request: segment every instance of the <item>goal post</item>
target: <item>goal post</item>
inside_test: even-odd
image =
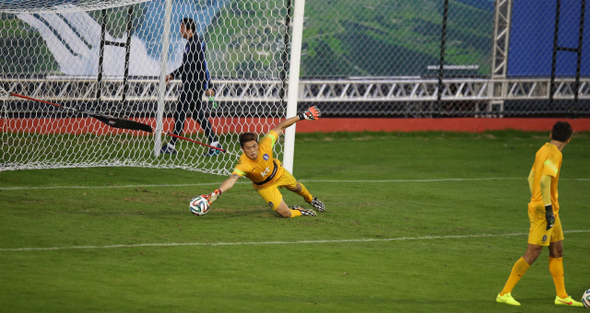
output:
[[[161,58],[160,65],[159,87],[158,92],[158,97],[156,119],[156,129],[154,133],[154,146],[153,155],[159,158],[162,145],[162,137],[163,123],[162,123],[164,111],[164,97],[166,89],[166,85],[165,78],[168,71],[166,58]],[[164,30],[162,35],[163,41],[161,55],[168,55],[169,51],[169,42],[171,23],[172,0],[166,0],[165,4],[164,25]]]
[[[291,56],[289,82],[288,88],[287,111],[287,116],[295,116],[297,112],[297,103],[299,92],[299,79],[301,55],[305,0],[295,0],[293,20],[291,51],[292,51]],[[293,173],[296,124],[295,124],[285,130],[285,149],[283,161],[284,168]]]
[[[5,62],[0,65],[0,87],[7,92],[1,95],[0,170],[41,169],[75,167],[127,166],[191,170],[222,175],[230,174],[240,152],[238,137],[241,132],[252,132],[263,135],[289,114],[295,115],[298,103],[286,101],[285,95],[298,94],[284,88],[298,88],[298,82],[289,77],[295,69],[290,68],[294,53],[285,49],[294,49],[295,45],[285,43],[285,37],[292,39],[290,26],[285,24],[289,1],[225,0],[210,1],[194,0],[86,0],[45,0],[36,2],[0,3],[0,20],[5,28],[0,37],[0,43],[16,53],[3,56]],[[212,102],[201,93],[193,94],[191,99],[200,98],[202,112],[210,124],[215,138],[227,152],[207,157],[208,148],[188,141],[177,140],[175,154],[160,154],[160,147],[173,138],[167,134],[175,128],[175,117],[183,83],[180,76],[165,84],[166,75],[180,67],[187,42],[180,33],[180,21],[187,17],[196,21],[195,34],[203,44],[208,75],[216,95]],[[80,111],[128,119],[151,126],[155,132],[151,134],[108,127]],[[209,144],[212,140],[199,123],[201,116],[189,112],[181,135],[192,140]],[[294,132],[275,144],[276,157],[292,164],[293,150],[285,151],[285,146],[294,144]],[[16,93],[74,109],[69,110],[11,97],[9,93]],[[132,12],[132,24],[127,23],[127,12]],[[129,58],[125,56],[124,43],[129,45]],[[105,47],[101,37],[110,42]],[[99,72],[99,57],[102,65]]]

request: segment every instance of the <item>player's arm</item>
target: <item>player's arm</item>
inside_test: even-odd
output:
[[[196,63],[198,48],[197,50],[198,45],[195,45],[196,41],[192,40],[190,44],[189,48],[183,52],[182,61],[181,65],[177,69],[173,71],[168,75],[166,77],[166,84],[171,80],[181,78],[183,73],[195,73]]]
[[[206,195],[200,195],[204,198],[208,199],[209,203],[210,204],[217,200],[221,194],[230,190],[241,176],[237,174],[234,173],[220,185],[220,187],[211,193]]]
[[[175,70],[166,76],[166,83],[169,83],[169,81],[174,79],[178,79],[182,77],[182,73],[188,70],[189,70],[188,64],[187,55],[188,52],[184,52],[182,62],[180,66]]]
[[[541,181],[540,183],[541,191],[543,202],[545,206],[547,226],[547,230],[553,227],[553,225],[555,222],[555,218],[552,206],[551,198],[550,193],[551,187],[552,177],[548,175],[542,175]]]
[[[534,171],[532,168],[527,179],[528,180],[529,188],[532,196],[533,193],[534,181]]]
[[[552,180],[557,177],[559,169],[555,164],[558,164],[560,160],[556,154],[551,154],[543,164],[543,169],[541,173],[542,174],[540,184],[541,194],[543,202],[546,212],[547,230],[553,227],[555,220],[552,204],[551,197],[551,190]]]
[[[231,189],[241,176],[240,176],[237,174],[232,174],[231,176],[222,183],[218,189],[219,190],[223,193],[228,191]]]
[[[208,67],[208,63],[206,61],[206,45],[202,38],[198,37],[195,41],[195,52],[193,57],[194,62],[195,60],[194,69],[195,73],[199,73],[199,80],[203,79],[204,81],[201,82],[204,90],[206,90],[206,95],[210,96],[214,95],[210,81],[210,75]]]
[[[165,82],[168,83],[172,80],[176,78],[182,77],[181,76],[181,71],[183,68],[182,64],[180,67],[173,71],[165,77]]]
[[[291,126],[297,122],[303,120],[314,120],[318,119],[321,115],[320,111],[315,105],[304,112],[299,114],[295,116],[282,121],[271,130],[275,132],[279,135],[287,128]]]
[[[545,205],[551,205],[551,195],[550,197],[551,191],[550,193],[551,187],[552,177],[548,175],[542,175],[542,177],[540,183],[542,198]]]

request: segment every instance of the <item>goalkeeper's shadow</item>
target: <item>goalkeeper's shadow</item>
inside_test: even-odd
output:
[[[238,209],[226,208],[210,208],[209,212],[203,216],[198,216],[198,218],[211,219],[221,219],[244,218],[281,218],[278,214],[271,211],[271,210],[264,208],[255,208],[251,209],[243,208]]]

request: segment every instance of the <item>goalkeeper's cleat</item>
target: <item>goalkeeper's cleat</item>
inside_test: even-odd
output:
[[[316,198],[318,197],[314,197],[311,201],[307,202],[312,206],[319,212],[324,212],[325,210],[325,206],[321,201]]]
[[[555,301],[554,300],[555,305],[560,305],[576,307],[583,307],[583,304],[580,302],[574,300],[569,296],[565,298],[561,298],[558,296],[556,296]]]
[[[297,210],[300,211],[303,216],[316,216],[316,212],[311,209],[304,209],[301,207],[297,205],[296,205],[292,207],[293,210]]]
[[[505,303],[511,305],[518,306],[522,305],[514,299],[511,295],[511,293],[507,293],[502,296],[499,294],[497,295],[496,302],[501,303]]]
[[[175,154],[178,152],[175,150],[175,146],[169,143],[162,147],[160,153],[163,154]]]
[[[210,157],[218,154],[222,152],[221,151],[213,148],[209,148],[207,152],[203,155],[209,157]],[[223,149],[222,148],[219,142],[214,142],[210,144],[212,145],[211,146],[221,149]]]

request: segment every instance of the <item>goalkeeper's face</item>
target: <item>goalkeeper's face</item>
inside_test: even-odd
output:
[[[258,155],[258,144],[256,141],[252,140],[247,142],[243,144],[242,150],[247,157],[253,160],[257,159]]]

